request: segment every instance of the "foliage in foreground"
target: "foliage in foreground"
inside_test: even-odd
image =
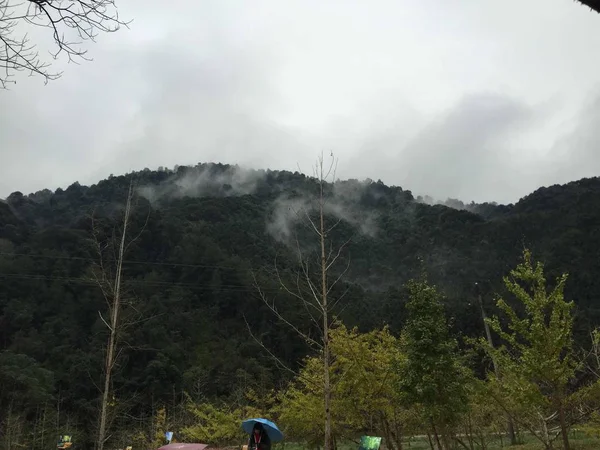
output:
[[[330,370],[333,389],[332,398],[333,434],[336,441],[355,438],[365,432],[385,436],[390,448],[394,448],[402,438],[407,421],[407,413],[401,405],[395,386],[397,382],[397,375],[393,369],[394,362],[401,358],[396,339],[387,328],[360,334],[356,329],[349,330],[340,324],[330,332],[332,364]],[[296,379],[279,395],[280,402],[275,412],[292,439],[304,439],[311,447],[317,447],[322,439],[323,432],[322,409],[321,401],[323,385],[322,381],[323,375],[322,360],[318,357],[308,357]]]
[[[398,390],[402,401],[409,407],[415,408],[419,413],[420,419],[439,447],[449,448],[450,438],[468,407],[467,397],[470,375],[460,360],[456,339],[451,337],[438,291],[423,280],[408,283],[410,298],[407,304],[408,320],[402,334],[402,348],[406,356],[405,361],[398,365]]]
[[[577,361],[573,346],[573,322],[572,311],[574,304],[564,299],[564,289],[567,279],[567,273],[559,276],[554,287],[548,292],[543,264],[534,262],[529,251],[525,250],[522,262],[504,279],[507,290],[517,300],[515,307],[499,297],[497,305],[507,318],[505,326],[497,316],[488,321],[504,344],[497,348],[487,346],[488,353],[500,367],[499,374],[490,374],[490,393],[502,408],[522,427],[538,438],[545,448],[550,449],[556,439],[561,437],[563,448],[569,449],[569,428],[575,423],[582,421],[581,412],[586,411],[585,402],[591,398],[590,394],[599,387],[595,379],[593,383],[577,384],[576,375],[581,373],[581,364]]]

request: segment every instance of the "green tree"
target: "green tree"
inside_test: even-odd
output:
[[[398,378],[393,365],[401,356],[396,338],[386,328],[365,333],[359,333],[357,329],[348,330],[345,326],[340,325],[330,331],[330,344],[332,363],[330,367],[330,379],[333,392],[332,401],[332,433],[334,442],[344,438],[355,438],[359,433],[368,432],[383,436],[389,449],[402,449],[402,438],[411,417],[401,404],[395,386]],[[279,419],[289,437],[305,440],[311,447],[317,447],[323,433],[323,422],[319,419],[322,414],[321,400],[323,395],[323,362],[321,357],[315,356],[306,359],[303,367],[296,378],[280,396],[281,402],[278,407]]]
[[[500,361],[501,379],[491,373],[492,379],[498,386],[497,399],[516,416],[520,416],[520,421],[539,437],[547,448],[552,448],[553,439],[546,425],[554,418],[558,419],[564,449],[569,449],[567,409],[570,402],[569,386],[575,377],[578,366],[574,356],[572,331],[573,321],[572,311],[573,302],[564,300],[564,290],[568,274],[560,275],[551,291],[547,289],[543,263],[539,262],[534,263],[530,251],[526,249],[523,253],[522,262],[503,279],[507,289],[517,302],[514,307],[502,298],[498,299],[497,306],[506,316],[508,322],[504,325],[496,315],[489,320],[490,325],[506,344],[495,350],[488,346],[490,355]],[[534,408],[537,417],[541,418],[541,435],[530,418],[526,423],[527,415],[523,408]],[[520,414],[514,408],[521,408]]]
[[[468,372],[461,362],[456,340],[450,334],[440,295],[434,286],[429,285],[426,279],[410,281],[407,286],[411,297],[407,303],[408,319],[402,334],[401,349],[406,358],[398,364],[398,381],[397,386],[402,399],[407,404],[418,408],[424,422],[428,424],[438,449],[448,449],[450,445],[450,437],[468,407],[468,384],[470,377]]]
[[[493,446],[494,442],[500,438],[500,446],[504,447],[503,436],[506,431],[506,414],[500,405],[490,400],[490,383],[484,380],[475,379],[473,382],[468,384],[469,399],[468,400],[468,411],[462,416],[461,425],[461,431],[465,438],[454,438],[460,441],[463,447],[467,447],[471,449],[478,448],[484,450]]]
[[[205,402],[200,403],[188,402],[188,410],[192,417],[193,424],[182,429],[181,434],[188,439],[198,442],[204,442],[218,446],[229,445],[236,445],[248,438],[240,426],[241,421],[253,417],[270,417],[274,408],[274,403],[277,396],[272,392],[267,395],[259,395],[252,389],[248,389],[244,401],[237,404],[225,403],[218,404]]]

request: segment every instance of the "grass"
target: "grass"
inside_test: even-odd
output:
[[[488,442],[487,450],[498,450],[502,449],[519,450],[544,450],[543,446],[534,436],[526,435],[523,438],[523,444],[515,446],[510,446],[507,439]],[[584,433],[576,432],[570,432],[570,438],[571,450],[600,450],[600,438],[586,436]],[[431,450],[427,438],[423,438],[419,437],[404,441],[403,450]],[[272,447],[277,450],[305,450],[306,448],[303,444],[291,442],[287,442]],[[344,442],[338,444],[338,450],[358,450],[359,445],[353,442]],[[554,448],[557,450],[562,448],[560,439],[555,442]],[[476,446],[475,449],[482,449]]]

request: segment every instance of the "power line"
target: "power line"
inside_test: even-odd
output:
[[[251,289],[244,285],[222,284],[217,287],[204,283],[185,283],[162,281],[154,281],[134,279],[129,279],[126,283],[136,284],[157,287],[183,287],[191,289],[227,291],[236,292],[252,292],[256,293],[257,289]],[[0,278],[5,278],[46,281],[60,281],[71,282],[84,285],[97,286],[98,284],[95,280],[86,278],[51,276],[26,273],[25,274],[11,273],[0,273]],[[280,292],[280,289],[269,288],[261,289],[262,291],[269,292]]]
[[[164,266],[200,268],[208,268],[230,270],[239,270],[239,267],[230,267],[218,265],[198,264],[193,264],[159,261],[124,260],[123,259],[123,264],[142,264]],[[0,252],[0,256],[23,257],[38,258],[62,260],[75,260],[97,262],[97,259],[87,257],[69,256],[50,255],[32,254],[14,253]]]

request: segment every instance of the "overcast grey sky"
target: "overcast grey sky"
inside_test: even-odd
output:
[[[16,190],[26,193],[45,188],[65,187],[75,181],[90,184],[108,176],[132,170],[206,162],[237,163],[248,167],[296,170],[297,166],[308,172],[318,152],[333,150],[340,159],[338,176],[376,179],[440,199],[512,202],[542,185],[561,183],[600,173],[600,59],[600,16],[569,0],[256,0],[251,2],[240,0],[117,0],[121,15],[135,20],[130,29],[102,37],[88,48],[95,61],[66,66],[64,76],[44,87],[42,79],[21,77],[9,91],[0,92],[0,198]]]

